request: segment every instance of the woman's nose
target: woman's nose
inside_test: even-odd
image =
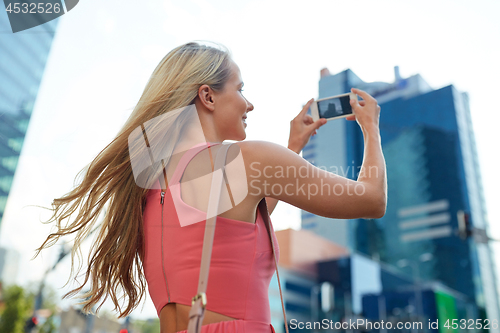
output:
[[[253,104],[248,101],[247,102],[247,109],[248,111],[252,111],[254,108]]]

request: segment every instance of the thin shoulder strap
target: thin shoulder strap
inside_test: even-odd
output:
[[[276,269],[277,279],[279,288],[282,307],[286,332],[289,333],[288,328],[288,324],[286,316],[285,309],[281,287],[278,268],[278,263],[277,263],[275,250],[273,238],[272,236],[273,230],[269,217],[269,213],[267,207],[267,203],[264,197],[259,203],[258,206],[260,210],[261,214],[266,226],[271,243],[272,247],[274,260]]]
[[[219,145],[219,143],[203,142],[192,147],[184,153],[179,161],[173,174],[172,175],[170,183],[175,184],[179,183],[182,176],[187,166],[192,159],[199,153],[203,150],[207,148],[210,154],[211,164],[213,168],[213,163],[211,151],[211,148],[216,145]]]

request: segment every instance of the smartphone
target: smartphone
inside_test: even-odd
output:
[[[340,95],[324,98],[314,101],[311,105],[311,115],[314,121],[316,121],[321,118],[326,118],[328,121],[334,119],[346,117],[352,115],[353,113],[350,103],[350,99],[358,100],[358,96],[353,93],[346,93]]]

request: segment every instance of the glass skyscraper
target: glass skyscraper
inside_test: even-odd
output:
[[[0,153],[0,228],[6,205],[8,196],[11,188],[22,147],[46,64],[59,18],[33,28],[15,33],[11,29],[6,11],[0,11]]]
[[[464,240],[459,237],[459,224],[457,214],[460,210],[468,213],[474,227],[488,231],[488,226],[467,94],[459,92],[453,85],[434,90],[418,75],[403,79],[396,67],[396,80],[392,83],[377,82],[365,83],[349,69],[331,76],[327,69],[322,70],[318,98],[322,98],[348,92],[354,87],[364,90],[376,98],[381,107],[380,124],[382,147],[387,164],[388,202],[386,214],[382,219],[333,220],[302,212],[302,228],[310,230],[354,251],[397,267],[403,261],[413,264],[401,269],[409,275],[415,275],[410,266],[416,266],[418,277],[426,281],[437,281],[466,296],[484,310],[489,319],[500,319],[493,256],[489,245],[472,237]],[[351,179],[357,179],[363,156],[363,136],[358,124],[354,121],[340,119],[327,122],[309,142],[303,151],[303,156],[313,164]]]

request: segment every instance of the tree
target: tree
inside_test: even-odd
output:
[[[57,328],[54,322],[54,314],[52,314],[43,324],[40,328],[39,331],[39,333],[53,333],[57,332]]]
[[[5,289],[4,295],[5,308],[0,319],[0,333],[23,333],[25,321],[30,317],[31,304],[30,300],[26,297],[24,289],[19,286],[13,285]]]
[[[156,319],[142,320],[134,320],[133,322],[133,326],[138,328],[139,329],[141,333],[156,333],[160,331],[160,323],[158,318],[154,318]]]
[[[58,297],[56,291],[49,285],[44,285],[42,290],[43,294],[41,308],[49,310],[51,314],[45,321],[41,320],[41,322],[38,326],[38,333],[56,333],[58,328],[55,322],[55,318],[58,312],[57,303]],[[38,293],[40,290],[40,286],[36,284],[32,284],[28,289],[28,297],[33,300],[37,297]]]

